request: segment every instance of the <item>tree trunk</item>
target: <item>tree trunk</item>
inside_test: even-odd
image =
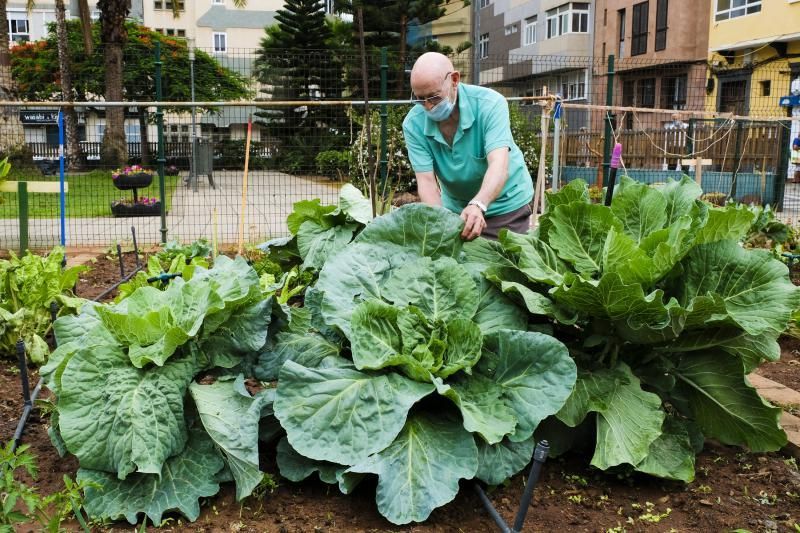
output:
[[[25,142],[24,130],[19,115],[19,107],[0,107],[0,157],[11,156],[17,165],[19,161],[28,167],[32,164],[31,155]],[[15,83],[11,74],[11,61],[9,47],[7,8],[7,0],[0,0],[0,100],[14,101],[19,99]]]
[[[405,13],[401,15],[400,28],[399,59],[398,63],[399,67],[397,82],[397,98],[403,98],[405,79],[406,44],[408,19]]]
[[[55,0],[56,12],[56,26],[57,30],[59,65],[62,94],[62,100],[69,102],[74,101],[71,67],[68,46],[66,19],[66,9],[64,0]],[[82,165],[82,161],[77,129],[78,123],[75,108],[67,105],[64,110],[64,119],[66,134],[66,165],[69,170],[78,170]]]
[[[140,140],[141,166],[149,166],[151,163],[151,155],[150,151],[147,112],[147,107],[139,107],[137,110],[139,119],[140,131]]]
[[[128,0],[99,0],[97,5],[101,12],[101,38],[104,51],[105,83],[105,100],[109,102],[119,102],[123,100],[123,47],[127,40],[127,31],[125,25],[125,21],[129,12]],[[128,160],[127,145],[124,128],[124,107],[107,107],[105,130],[101,148],[101,163],[105,166],[110,168],[123,166]]]

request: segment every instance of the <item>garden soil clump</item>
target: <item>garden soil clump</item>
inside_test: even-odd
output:
[[[528,518],[526,531],[549,531],[566,528],[570,531],[670,531],[727,531],[740,528],[751,531],[792,531],[800,521],[800,473],[795,460],[782,453],[750,454],[739,448],[708,442],[697,458],[695,481],[686,484],[620,471],[603,473],[588,465],[589,456],[572,453],[546,462]],[[236,503],[233,484],[225,484],[219,495],[202,502],[200,518],[190,525],[178,514],[166,516],[163,531],[303,532],[308,531],[447,531],[490,532],[496,530],[467,481],[454,501],[435,511],[423,525],[394,526],[381,517],[375,505],[375,482],[365,482],[350,496],[341,495],[337,488],[312,479],[296,484],[280,478],[275,461],[275,445],[262,449],[261,467],[278,482],[278,487],[262,497],[252,497]],[[74,457],[60,458],[50,443],[47,433],[48,419],[37,410],[29,421],[23,439],[37,457],[40,474],[35,486],[44,495],[61,489],[63,475],[75,476],[78,464]],[[23,406],[18,372],[12,361],[5,357],[0,362],[0,435],[3,442],[11,439]],[[118,262],[100,255],[78,282],[77,295],[92,299],[120,278]],[[796,389],[800,383],[800,365],[796,364],[800,343],[783,338],[781,363],[764,364],[758,373]],[[525,482],[525,471],[490,493],[490,497],[506,520],[512,523]],[[131,531],[131,526],[122,521],[96,530],[109,531]],[[125,273],[134,270],[134,256],[126,254]],[[65,529],[79,531],[78,523],[66,523]],[[17,531],[35,531],[39,527],[32,525]],[[32,386],[39,379],[35,372],[31,377]]]

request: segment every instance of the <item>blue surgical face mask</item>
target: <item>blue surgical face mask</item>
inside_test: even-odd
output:
[[[429,110],[426,110],[427,117],[436,122],[440,122],[446,120],[452,113],[455,104],[447,98]]]

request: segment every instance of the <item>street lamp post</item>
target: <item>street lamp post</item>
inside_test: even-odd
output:
[[[194,104],[195,100],[195,83],[194,74],[195,52],[195,42],[193,37],[188,40],[190,69],[191,101],[192,99],[191,114],[191,166],[189,179],[192,187],[193,192],[198,192],[198,186],[196,152],[197,145],[196,126],[196,108]]]

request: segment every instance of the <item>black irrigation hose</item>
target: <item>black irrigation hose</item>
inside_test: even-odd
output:
[[[24,405],[23,410],[13,437],[12,452],[18,448],[28,419],[43,384],[43,378],[40,377],[32,393],[30,391],[25,345],[21,338],[16,345]],[[132,225],[131,229],[136,260],[136,269],[126,276],[124,272],[123,256],[121,250],[121,246],[117,243],[117,249],[120,265],[121,279],[92,300],[96,302],[102,299],[122,284],[128,281],[145,267],[140,263],[138,245],[136,239],[135,227]],[[53,301],[50,306],[51,322],[55,322],[58,310],[57,302]],[[61,262],[62,271],[66,266],[66,255]],[[54,343],[58,343],[54,335]]]
[[[542,467],[549,453],[549,444],[547,440],[542,440],[535,446],[532,458],[532,462],[531,466],[523,494],[520,499],[519,509],[515,518],[514,527],[510,528],[503,518],[500,515],[481,487],[476,481],[473,486],[475,491],[478,495],[484,507],[498,527],[502,533],[520,533],[523,529],[526,516],[533,497],[533,492],[541,473]]]

